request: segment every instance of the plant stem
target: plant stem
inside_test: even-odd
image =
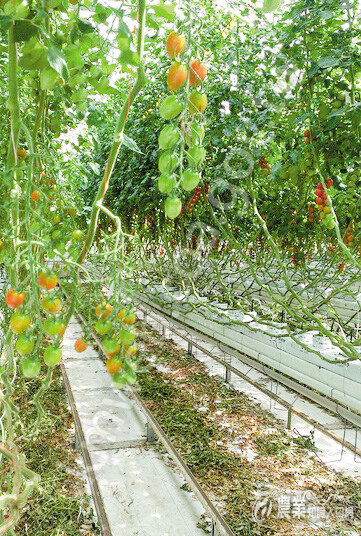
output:
[[[115,129],[113,142],[107,162],[105,172],[93,204],[88,231],[83,248],[80,254],[77,262],[81,264],[92,245],[95,237],[100,211],[100,207],[104,200],[119,151],[123,141],[125,126],[128,118],[129,110],[136,97],[146,83],[146,80],[143,63],[145,28],[146,10],[146,0],[138,0],[138,7],[139,25],[137,49],[140,64],[138,68],[136,81],[133,87],[129,92],[128,98],[124,103]]]

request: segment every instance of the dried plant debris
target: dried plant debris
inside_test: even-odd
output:
[[[303,437],[284,429],[284,424],[250,398],[234,389],[220,378],[210,375],[206,366],[190,356],[179,346],[155,332],[146,324],[138,321],[141,362],[141,371],[139,375],[139,392],[185,459],[190,468],[214,501],[220,508],[235,534],[258,536],[272,535],[347,536],[361,534],[361,488],[359,482],[335,472],[317,459],[312,435]]]

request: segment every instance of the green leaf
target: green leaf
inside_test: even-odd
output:
[[[300,123],[303,123],[305,120],[306,119],[310,117],[310,115],[307,111],[306,113],[304,113],[295,118],[291,123],[292,126],[296,125]]]
[[[98,23],[106,23],[106,21],[109,16],[112,12],[110,9],[107,9],[102,6],[99,4],[97,4],[95,9],[96,13],[93,17],[94,20]]]
[[[23,20],[19,20],[15,21],[14,31],[15,41],[18,42],[27,41],[38,33],[39,29],[38,27],[34,25],[31,21],[25,19]]]
[[[138,66],[140,61],[139,56],[137,53],[129,50],[124,50],[126,51],[122,51],[122,52],[119,59],[120,63],[122,63],[129,64],[134,66]]]
[[[19,60],[19,66],[27,70],[36,70],[45,68],[48,64],[47,55],[47,47],[40,42],[34,37],[25,43],[22,49],[22,55]]]
[[[175,18],[175,8],[173,4],[166,4],[162,1],[157,5],[151,6],[157,16],[164,18],[169,21],[173,22]]]
[[[318,61],[318,65],[322,68],[328,68],[336,66],[339,64],[339,59],[334,57],[328,56],[322,58]]]
[[[91,33],[95,31],[94,27],[88,22],[86,21],[82,21],[80,18],[78,21],[78,27],[80,32],[85,34],[87,33]]]
[[[131,36],[131,32],[129,28],[126,23],[122,20],[119,20],[118,35],[118,37]]]
[[[133,139],[125,135],[124,136],[123,141],[123,145],[132,150],[140,154],[144,154],[140,149],[136,143]]]
[[[56,47],[55,45],[51,45],[48,50],[47,56],[49,63],[54,70],[58,72],[61,77],[66,81],[69,80],[69,71],[67,65],[66,59],[61,50]]]
[[[337,117],[335,116],[333,117],[327,121],[326,125],[324,129],[325,130],[331,130],[337,126],[340,122],[340,117]]]
[[[264,13],[268,13],[272,12],[276,10],[282,5],[283,1],[284,0],[264,0],[263,7],[263,9]]]
[[[0,15],[0,27],[2,30],[6,30],[11,26],[13,21],[12,17],[5,15]]]

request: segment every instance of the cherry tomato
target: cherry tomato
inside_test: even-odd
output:
[[[184,50],[186,42],[186,36],[183,34],[178,34],[177,32],[173,32],[168,36],[166,44],[167,51],[170,57],[173,58],[181,54]]]
[[[127,309],[123,308],[119,311],[118,316],[119,320],[122,321],[126,315],[126,310]]]
[[[158,180],[158,188],[161,193],[170,193],[176,186],[176,174],[162,173]]]
[[[132,329],[132,331],[130,331],[126,329],[122,329],[119,334],[119,339],[121,343],[125,346],[131,346],[133,343],[135,339],[135,333]]]
[[[55,288],[58,283],[58,275],[53,273],[54,274],[47,274],[42,271],[41,271],[38,276],[38,281],[40,286],[47,289],[48,290]]]
[[[136,321],[136,314],[134,313],[132,313],[128,315],[124,318],[124,323],[130,325],[134,324]]]
[[[191,87],[195,87],[199,85],[206,77],[208,73],[208,69],[207,65],[203,64],[198,60],[196,59],[191,62],[190,79],[190,85]]]
[[[46,278],[46,287],[49,291],[50,290],[56,287],[58,283],[58,275],[56,274],[49,274]]]
[[[42,305],[44,309],[45,310],[50,312],[55,313],[59,311],[61,306],[61,302],[59,298],[55,298],[45,297],[42,301]]]
[[[182,203],[180,199],[177,197],[168,197],[165,202],[165,212],[168,218],[174,219],[180,215],[182,207]]]
[[[15,345],[16,349],[21,355],[25,356],[31,353],[33,350],[35,346],[35,341],[33,337],[28,336],[24,334],[23,334],[18,337],[18,338]]]
[[[82,240],[84,235],[82,230],[77,229],[72,232],[72,239],[75,241],[80,241]]]
[[[23,360],[22,364],[22,368],[23,374],[26,378],[32,378],[37,377],[39,373],[41,368],[41,364],[39,360],[37,358],[33,357],[28,357]]]
[[[17,151],[17,155],[20,160],[24,160],[26,159],[28,155],[27,151],[23,148],[18,148]]]
[[[61,361],[62,357],[62,350],[61,348],[51,345],[46,348],[46,349],[44,353],[44,361],[47,366],[54,366],[58,364]]]
[[[7,293],[5,298],[7,305],[11,308],[16,308],[21,306],[25,300],[26,294],[25,292],[19,293],[12,289],[10,289]]]
[[[108,360],[106,365],[107,367],[107,369],[112,375],[119,371],[122,367],[123,362],[121,358],[119,357],[112,357],[112,358]]]
[[[103,346],[105,353],[109,356],[113,356],[117,354],[120,350],[121,346],[118,340],[114,338],[109,337],[103,340]]]
[[[11,318],[11,327],[12,331],[18,334],[19,334],[26,330],[30,326],[31,320],[30,315],[18,311],[13,314]]]
[[[179,115],[182,111],[184,107],[183,102],[174,95],[170,95],[164,99],[160,106],[159,110],[160,116],[164,119],[169,120],[173,119]]]
[[[74,346],[76,351],[80,353],[84,351],[88,348],[88,346],[82,338],[78,338],[75,343]]]
[[[106,318],[111,314],[113,307],[110,303],[106,303],[105,301],[103,302],[98,304],[97,308],[96,309],[96,314],[98,318],[102,319]]]
[[[39,201],[41,196],[39,191],[38,190],[34,190],[31,195],[31,199],[35,202]]]
[[[44,326],[44,331],[50,336],[56,336],[63,335],[65,331],[66,327],[62,319],[48,318],[44,321],[43,328]]]
[[[137,354],[138,348],[136,345],[132,345],[127,349],[126,353],[128,357],[131,356],[135,356]]]
[[[99,335],[105,335],[109,333],[112,327],[112,323],[109,321],[102,321],[100,320],[96,322],[95,327],[96,330]]]

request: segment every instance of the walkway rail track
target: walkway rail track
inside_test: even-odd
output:
[[[70,383],[67,374],[64,364],[60,364],[65,386],[69,403],[74,421],[77,437],[84,462],[94,503],[96,509],[101,530],[103,536],[113,536],[109,523],[100,491],[85,438],[80,418],[76,406]]]
[[[176,464],[194,493],[202,505],[212,521],[212,529],[211,536],[218,534],[221,536],[235,536],[233,532],[222,515],[205,492],[196,478],[180,454],[155,417],[140,397],[135,388],[128,384],[127,390],[136,401],[148,420],[148,425],[156,434],[166,450]],[[112,536],[97,482],[95,477],[80,420],[76,409],[69,382],[67,378],[66,372],[62,366],[65,384],[67,388],[70,404],[74,413],[74,420],[78,436],[93,494],[94,501],[99,515],[99,520],[102,530],[104,536]],[[92,336],[97,346],[102,351],[101,359],[106,363],[105,353],[100,339],[93,332]],[[85,318],[76,310],[76,315],[81,323],[85,326]]]
[[[291,418],[293,413],[316,428],[320,431],[351,451],[356,455],[361,457],[361,449],[333,431],[327,428],[317,421],[308,416],[283,399],[278,395],[251,378],[229,363],[224,359],[215,355],[207,350],[204,346],[193,340],[192,336],[188,337],[169,324],[172,324],[201,339],[216,346],[223,352],[232,356],[276,381],[284,385],[296,393],[305,397],[327,409],[346,422],[351,422],[357,432],[361,427],[361,416],[334,402],[322,395],[275,371],[265,365],[261,365],[250,357],[203,333],[195,328],[189,326],[174,318],[163,309],[161,309],[144,301],[138,296],[138,303],[137,307],[146,315],[150,316],[159,323],[177,335],[226,368],[226,378],[227,376],[227,369],[246,381],[287,409],[288,413],[287,424],[287,428],[291,428]],[[166,319],[166,323],[161,321],[149,311],[150,311]]]

